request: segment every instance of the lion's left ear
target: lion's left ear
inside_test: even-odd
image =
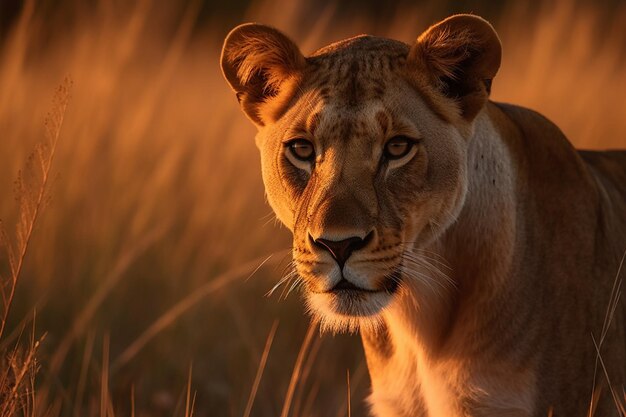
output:
[[[296,45],[288,38],[276,29],[260,24],[243,24],[232,30],[226,38],[223,46],[221,58],[221,65],[224,76],[236,94],[244,113],[258,126],[262,126],[276,118],[277,105],[268,106],[269,102],[293,88],[306,64],[305,59]]]
[[[499,68],[501,60],[501,46],[499,38],[490,23],[478,16],[466,14],[452,16],[430,27],[419,37],[409,53],[408,62],[414,64],[421,71],[426,71],[432,84],[447,97],[457,100],[464,118],[471,121],[483,107],[489,96],[492,80]]]

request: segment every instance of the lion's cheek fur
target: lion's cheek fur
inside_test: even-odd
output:
[[[293,193],[286,179],[283,175],[279,165],[282,154],[280,147],[281,143],[279,139],[269,137],[265,137],[264,132],[260,132],[257,136],[257,143],[261,156],[262,177],[265,189],[265,195],[268,202],[280,222],[293,232],[295,220],[295,213]]]
[[[468,189],[467,166],[467,154],[466,145],[460,137],[456,140],[433,139],[439,143],[428,151],[429,167],[425,175],[425,190],[419,195],[413,196],[412,201],[408,201],[403,207],[407,221],[405,227],[405,232],[408,241],[415,241],[419,247],[428,246],[445,232],[451,224],[455,222],[464,205]]]

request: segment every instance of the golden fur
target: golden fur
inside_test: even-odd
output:
[[[626,247],[626,152],[577,152],[554,124],[528,109],[488,101],[491,83],[500,65],[501,44],[489,22],[472,15],[456,15],[426,30],[413,45],[364,35],[330,45],[305,58],[292,41],[274,29],[258,24],[239,25],[226,39],[221,60],[224,75],[237,94],[245,114],[258,126],[257,144],[261,151],[263,176],[268,199],[278,218],[293,231],[293,256],[310,311],[327,331],[361,331],[372,382],[371,409],[378,417],[547,416],[551,408],[557,417],[586,416],[594,384],[602,389],[596,416],[618,416],[611,393],[621,397],[626,379],[626,304],[617,302],[618,268]],[[391,138],[410,138],[407,155],[395,159],[385,150]],[[315,148],[311,159],[301,160],[290,153],[294,138]],[[337,255],[340,242],[361,242],[346,259]],[[610,383],[604,375],[594,343],[598,344]]]

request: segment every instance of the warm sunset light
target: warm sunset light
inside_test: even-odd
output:
[[[481,407],[501,416],[548,416],[542,398],[567,398],[550,390],[567,377],[580,390],[580,417],[599,406],[597,416],[625,417],[626,313],[617,253],[626,249],[626,158],[584,157],[602,183],[578,193],[577,161],[552,151],[561,138],[534,118],[524,129],[502,121],[515,110],[485,110],[486,99],[532,108],[555,123],[577,149],[626,149],[626,5],[621,1],[559,0],[542,5],[520,0],[447,2],[425,1],[361,2],[243,0],[227,5],[209,0],[166,2],[151,0],[2,0],[0,7],[0,308],[0,417],[224,416],[337,417],[479,416]],[[342,66],[345,79],[335,82],[331,58],[305,59],[325,45],[363,33],[407,43],[362,43],[368,62]],[[394,111],[408,101],[390,79],[397,69],[379,55],[396,54],[416,77],[404,83],[422,94],[401,117]],[[577,360],[557,371],[551,358],[578,358],[564,339],[579,323],[589,368]],[[551,332],[536,330],[533,311],[556,318],[572,304],[577,313],[551,322]],[[514,139],[471,149],[468,138],[489,136],[492,128]],[[372,139],[378,131],[384,140],[339,146],[323,138],[340,135]],[[489,356],[489,372],[462,366],[472,351]],[[458,12],[484,16],[485,20],[467,17],[425,32],[430,26]],[[499,192],[521,185],[535,200],[524,205],[519,194]],[[488,264],[493,281],[463,281],[459,276],[482,275]],[[507,274],[533,277],[533,284],[511,286]],[[358,80],[375,62],[380,62],[380,74]],[[330,74],[313,82],[309,64]],[[452,392],[456,382],[477,384],[462,392]],[[501,291],[507,303],[498,304],[488,297]],[[534,217],[527,213],[545,202],[547,209]],[[533,367],[545,370],[546,380],[539,383]],[[387,171],[372,180],[380,160]],[[543,268],[560,254],[564,264]],[[544,284],[558,300],[536,290]],[[464,343],[443,345],[448,336]],[[358,107],[369,99],[381,105]],[[363,253],[372,246],[372,262]],[[235,28],[250,21],[261,25]]]

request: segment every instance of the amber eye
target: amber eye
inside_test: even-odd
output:
[[[384,153],[385,157],[391,160],[399,159],[407,155],[412,149],[415,145],[416,140],[403,136],[395,136],[386,143],[384,149]]]
[[[293,157],[301,161],[305,161],[309,162],[313,160],[315,156],[315,150],[313,144],[309,141],[305,139],[300,138],[294,139],[286,143],[286,146]]]

